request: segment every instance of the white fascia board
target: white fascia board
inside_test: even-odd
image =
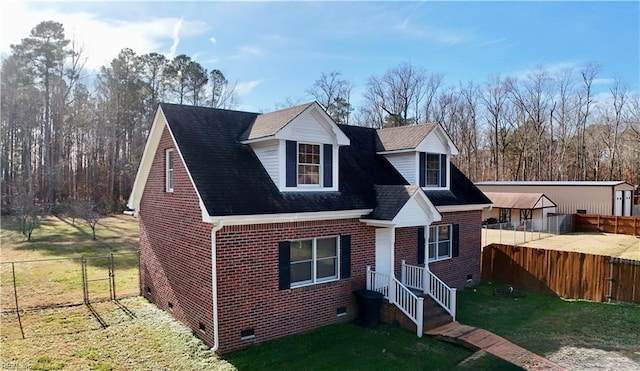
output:
[[[217,216],[203,215],[203,222],[217,224],[220,220],[224,221],[224,225],[249,225],[271,223],[301,222],[308,221],[313,221],[360,218],[372,212],[372,209],[355,209],[357,210],[334,211],[319,212],[297,213],[269,214],[240,215],[236,216]]]
[[[257,138],[245,140],[240,142],[242,144],[250,144],[254,143],[267,141],[276,139],[276,136],[274,135],[270,135],[272,136],[268,136]]]
[[[494,205],[490,203],[486,204],[477,204],[461,205],[457,205],[437,206],[436,208],[440,213],[451,212],[467,211],[471,211],[482,210],[486,208],[490,208]]]
[[[134,210],[134,214],[137,216],[139,209],[142,196],[148,177],[163,131],[166,126],[166,119],[162,111],[160,106],[158,106],[150,132],[145,147],[132,189],[131,193],[128,200],[127,205],[128,209]]]
[[[402,153],[413,152],[417,153],[415,148],[411,148],[407,149],[403,149],[387,151],[381,151],[375,153],[379,155],[395,154]]]
[[[392,221],[383,220],[369,219],[360,219],[360,223],[361,222],[369,226],[376,227],[380,227],[384,228],[395,227],[395,223]]]

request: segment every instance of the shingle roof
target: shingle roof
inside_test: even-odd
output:
[[[377,151],[389,151],[416,148],[424,139],[437,125],[430,123],[423,124],[382,129],[377,131],[380,141],[380,146]]]
[[[493,207],[515,209],[534,209],[536,205],[541,198],[546,197],[543,193],[527,193],[505,192],[485,192],[485,195],[493,202]]]
[[[294,119],[309,107],[315,103],[313,102],[308,103],[273,112],[258,115],[253,124],[249,126],[243,134],[240,140],[248,140],[271,136],[276,134],[281,129]]]
[[[374,211],[368,216],[372,219],[381,220],[393,220],[398,213],[407,202],[415,193],[420,191],[420,187],[415,185],[392,185],[380,186],[375,186],[376,194],[376,205]]]
[[[259,114],[210,108],[162,103],[161,107],[171,131],[209,215],[213,216],[266,214],[373,209],[377,206],[375,185],[407,185],[406,181],[383,156],[376,154],[376,147],[379,140],[375,129],[342,125],[337,125],[350,140],[350,145],[339,147],[339,192],[280,192],[249,145],[242,144],[239,139],[256,120]],[[473,184],[452,165],[451,169],[452,191],[446,191],[446,196],[431,197],[432,191],[426,192],[434,205],[486,204],[490,202]]]

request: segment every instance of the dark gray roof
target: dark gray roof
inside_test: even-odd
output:
[[[407,202],[416,192],[420,192],[421,188],[416,185],[387,185],[385,186],[375,185],[376,195],[376,205],[374,210],[368,217],[372,219],[392,221],[398,213]]]
[[[437,125],[430,123],[417,125],[388,128],[378,130],[378,134],[380,141],[380,147],[377,151],[388,151],[408,149],[415,149],[424,139]]]
[[[304,111],[310,106],[314,104],[314,102],[304,104],[277,111],[258,115],[253,124],[249,126],[240,139],[241,140],[248,140],[266,137],[274,135],[280,130]]]
[[[406,181],[384,157],[376,154],[376,147],[379,141],[376,129],[342,125],[337,125],[350,140],[350,145],[339,148],[339,192],[280,192],[249,145],[242,144],[239,140],[260,115],[254,113],[162,103],[161,108],[208,213],[213,216],[266,214],[367,209],[373,209],[377,206],[375,185],[407,185]],[[473,184],[452,165],[452,190],[447,197],[431,197],[430,192],[426,192],[435,206],[461,204],[484,204],[490,202]]]

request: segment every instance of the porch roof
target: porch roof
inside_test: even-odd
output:
[[[504,192],[485,192],[485,194],[492,202],[494,208],[517,209],[541,209],[547,207],[553,207],[557,206],[556,204],[542,193],[526,193]]]
[[[433,221],[439,221],[441,217],[434,205],[419,186],[413,185],[375,185],[376,197],[376,208],[364,219],[369,220],[388,221],[399,226],[409,226],[426,225]]]

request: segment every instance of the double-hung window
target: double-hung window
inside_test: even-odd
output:
[[[303,240],[291,241],[290,246],[290,283],[292,287],[324,282],[338,279],[338,237],[330,237],[328,238],[318,238]]]
[[[439,154],[426,153],[426,187],[437,187],[441,186],[440,183],[441,175],[440,177],[441,165],[440,163],[441,157]]]
[[[451,225],[438,225],[429,227],[428,253],[430,261],[435,261],[447,259],[452,256],[452,230]]]
[[[447,171],[448,166],[447,155],[445,154],[419,152],[419,171],[418,178],[420,187],[439,188],[447,187],[448,169]]]
[[[174,169],[174,149],[167,149],[165,152],[165,192],[173,192],[174,186],[174,179],[173,175]]]
[[[298,184],[313,185],[320,185],[320,168],[321,162],[320,149],[320,145],[314,144],[298,143]]]

